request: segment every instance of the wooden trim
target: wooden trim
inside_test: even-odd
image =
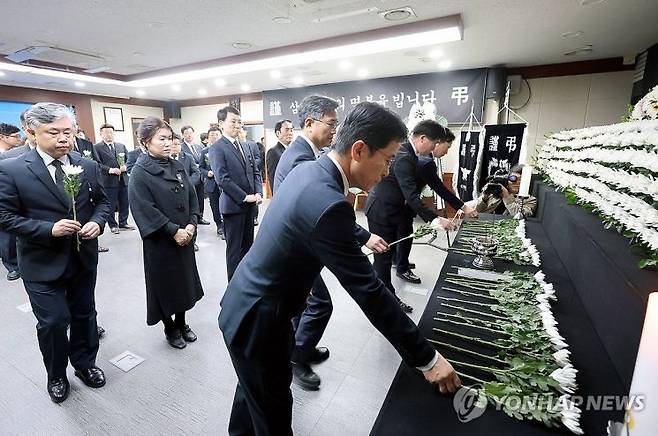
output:
[[[633,70],[635,65],[623,65],[623,57],[610,58],[594,60],[554,64],[541,65],[507,68],[507,75],[520,75],[526,79],[563,76],[612,72]]]

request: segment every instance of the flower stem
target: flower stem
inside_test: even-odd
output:
[[[455,350],[476,356],[494,361],[503,364],[507,364],[507,362],[492,356],[487,355],[474,351],[443,342],[430,339],[427,339],[431,342],[447,348]]]
[[[463,295],[469,296],[473,296],[481,298],[489,299],[491,300],[498,301],[498,299],[494,297],[466,291],[463,291],[451,288],[443,287],[442,290],[453,292]]]
[[[467,312],[480,315],[487,316],[496,319],[504,320],[508,320],[508,318],[500,315],[492,314],[462,307],[449,304],[445,303],[441,303],[442,306],[452,308],[458,310]]]
[[[488,383],[487,382],[483,380],[478,378],[459,371],[455,371],[459,376],[484,384]]]
[[[474,302],[466,300],[438,296],[437,298],[447,301],[453,301],[458,302],[475,305],[486,307],[489,307],[493,305],[489,303],[484,303]]]
[[[498,330],[497,330],[482,326],[471,324],[456,321],[452,320],[439,318],[435,317],[434,320],[441,322],[452,323],[450,324],[460,325],[468,327],[475,328],[495,333],[500,334],[508,334],[502,331]]]
[[[481,339],[445,330],[436,328],[433,328],[435,331],[468,340],[477,343],[501,349],[509,349],[509,346],[503,346],[494,342],[488,341]]]
[[[499,374],[503,373],[510,372],[510,369],[505,369],[493,368],[475,364],[472,364],[464,362],[453,360],[450,361],[450,363],[453,364],[472,368],[481,370],[485,372],[489,372],[493,374]]]

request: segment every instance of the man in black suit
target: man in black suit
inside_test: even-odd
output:
[[[127,153],[126,166],[126,172],[130,175],[131,171],[138,159],[141,155],[146,153],[145,149],[140,145],[135,148]]]
[[[223,222],[219,206],[219,201],[221,190],[218,186],[215,180],[215,174],[212,170],[208,154],[210,150],[215,144],[221,135],[219,128],[215,127],[211,127],[208,132],[208,140],[210,145],[201,151],[199,167],[204,185],[204,190],[208,197],[210,206],[212,211],[213,219],[216,225],[216,230],[218,235],[221,239],[225,239],[223,226]]]
[[[268,150],[266,156],[266,168],[267,178],[270,188],[273,193],[274,187],[274,179],[277,166],[282,155],[293,140],[293,125],[291,120],[281,120],[276,123],[274,131],[278,139],[278,141],[276,145]]]
[[[398,351],[406,363],[421,370],[427,380],[438,385],[441,392],[454,392],[461,384],[451,365],[430,345],[413,322],[401,310],[395,298],[377,277],[368,259],[359,248],[355,234],[355,213],[346,198],[350,185],[367,191],[387,174],[389,163],[406,135],[406,129],[400,119],[390,111],[375,103],[360,103],[348,114],[338,134],[333,150],[316,161],[300,165],[286,177],[270,204],[253,247],[237,268],[222,300],[218,322],[238,377],[238,381],[229,426],[229,434],[291,435],[292,403],[290,358],[293,344],[291,318],[303,308],[313,282],[324,265],[332,272],[374,325]]]
[[[196,160],[191,154],[182,150],[181,143],[181,137],[174,133],[172,140],[172,145],[170,153],[171,158],[180,162],[183,166],[192,186],[197,186],[201,181],[201,177],[198,165],[197,165]],[[199,247],[196,242],[196,233],[193,239],[194,251],[199,251]]]
[[[125,163],[127,156],[127,150],[124,144],[114,142],[114,127],[109,124],[103,124],[100,128],[100,133],[102,140],[94,145],[103,178],[103,184],[110,203],[110,214],[107,222],[112,233],[119,234],[119,229],[134,230],[135,228],[127,223],[129,212],[127,189],[129,177]],[[115,217],[115,212],[118,206],[119,220],[118,225]],[[119,157],[123,157],[123,165],[119,165]]]
[[[228,106],[219,110],[217,116],[223,135],[210,150],[208,154],[216,182],[222,191],[220,195],[220,211],[223,217],[226,242],[226,257],[228,280],[232,278],[234,271],[253,243],[255,210],[262,201],[262,179],[256,164],[256,158],[251,147],[243,146],[238,139],[241,123],[239,110]]]
[[[73,147],[73,151],[80,153],[84,157],[98,162],[99,160],[98,156],[94,147],[92,143],[83,137],[79,128],[76,134],[72,139]]]
[[[18,237],[19,268],[34,314],[37,319],[37,334],[41,351],[48,375],[47,389],[53,402],[61,402],[67,398],[69,391],[66,370],[69,358],[76,374],[88,386],[98,388],[105,384],[104,373],[95,364],[98,347],[98,336],[94,298],[98,256],[96,239],[101,233],[109,212],[109,202],[104,192],[99,168],[96,163],[70,151],[69,138],[74,134],[75,118],[66,106],[53,103],[38,103],[26,111],[25,118],[29,131],[36,139],[37,148],[14,159],[0,162],[0,228]],[[80,166],[80,190],[74,199],[78,219],[73,221],[72,202],[64,190],[65,173],[71,170],[73,166]],[[66,331],[70,325],[70,340]]]
[[[6,279],[10,281],[16,280],[20,278],[20,274],[18,266],[16,247],[16,239],[15,235],[5,232],[0,230],[0,257],[7,271]],[[4,156],[11,150],[19,146],[21,140],[20,135],[20,129],[13,125],[5,123],[0,123],[0,160],[4,159]]]
[[[414,212],[427,222],[431,222],[433,228],[437,229],[441,228],[450,229],[455,228],[450,220],[440,217],[436,213],[425,206],[420,197],[420,192],[416,179],[418,155],[429,155],[438,143],[444,138],[446,129],[433,120],[425,120],[418,123],[412,132],[409,142],[404,143],[396,155],[389,173],[369,194],[366,203],[366,213],[369,229],[380,235],[389,242],[398,239],[398,235],[402,233],[406,236],[412,232],[406,227]],[[392,252],[385,252],[374,256],[374,266],[380,278],[392,292],[396,292],[391,280]],[[416,283],[420,281],[410,270],[408,264],[400,266],[406,271],[398,271],[398,275]],[[407,312],[412,312],[413,308],[398,298],[401,306]]]
[[[201,162],[200,159],[200,155],[203,149],[203,146],[199,144],[194,144],[194,127],[187,125],[181,128],[182,139],[181,148],[183,152],[187,153],[193,157],[194,161],[198,168]],[[200,214],[198,224],[201,225],[207,225],[211,224],[207,220],[203,219],[205,200],[203,180],[199,179],[195,186],[198,202]]]

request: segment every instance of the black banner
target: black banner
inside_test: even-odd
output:
[[[518,164],[524,132],[526,124],[520,122],[519,124],[485,125],[485,136],[484,141],[482,167],[480,173],[480,187],[486,183],[486,179],[500,169],[508,171],[515,165]]]
[[[453,186],[458,197],[465,202],[474,199],[474,189],[479,179],[477,176],[477,165],[480,154],[480,132],[476,131],[462,131],[461,134],[459,150],[458,168],[454,176],[454,181]]]
[[[469,116],[472,104],[476,116],[481,118],[483,111],[486,69],[475,69],[438,73],[432,73],[367,80],[345,82],[269,91],[263,91],[264,128],[272,129],[280,119],[292,119],[295,127],[299,128],[298,108],[304,97],[313,94],[325,95],[335,99],[339,104],[338,111],[339,119],[354,106],[363,101],[373,101],[393,110],[404,120],[408,119],[413,106],[433,105],[437,116],[442,116],[452,123],[461,122]]]

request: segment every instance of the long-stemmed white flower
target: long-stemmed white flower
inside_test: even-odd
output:
[[[80,177],[84,170],[83,170],[82,166],[68,165],[61,166],[64,173],[64,190],[71,200],[73,215],[73,219],[77,221],[77,217],[76,202],[75,198],[80,190],[81,183],[81,179]],[[76,234],[76,247],[79,252],[80,249],[80,238],[78,234]]]

